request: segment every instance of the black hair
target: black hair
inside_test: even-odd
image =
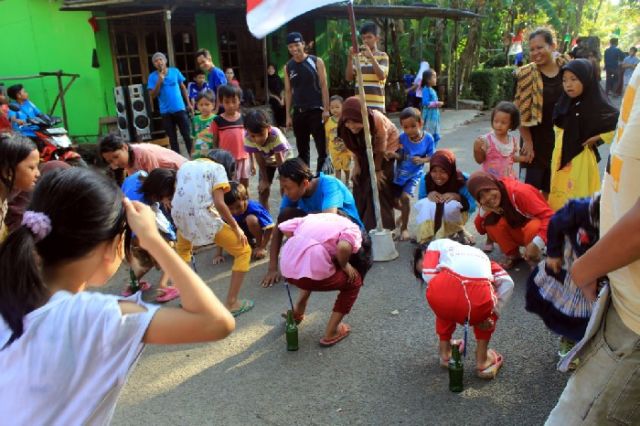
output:
[[[244,201],[249,199],[248,193],[244,185],[238,182],[234,181],[230,181],[230,190],[224,194],[224,200],[226,205],[230,206],[237,201]]]
[[[379,34],[379,29],[377,25],[373,22],[368,21],[370,22],[365,22],[360,28],[360,34],[361,36],[365,34],[372,34],[377,37]]]
[[[132,148],[130,143],[124,140],[122,137],[115,133],[111,133],[101,139],[98,144],[98,152],[101,159],[104,153],[113,152],[125,146],[127,147],[129,156],[128,164],[130,166],[134,165],[135,155]]]
[[[431,69],[427,69],[429,70],[424,71],[422,77],[421,83],[421,87],[425,87],[427,86],[435,71]]]
[[[242,90],[238,87],[229,84],[225,84],[218,87],[218,97],[221,103],[225,98],[230,98],[237,97],[240,101],[242,98]]]
[[[610,39],[610,44],[616,46],[618,45],[619,39],[614,37]]]
[[[211,160],[223,166],[225,170],[227,177],[229,181],[233,180],[236,170],[236,162],[234,157],[230,153],[230,152],[223,149],[216,148],[209,151],[207,157]]]
[[[257,134],[270,127],[269,119],[264,111],[256,109],[255,110],[248,111],[243,120],[244,122],[244,127],[251,133]]]
[[[164,198],[171,198],[175,192],[176,176],[176,171],[171,169],[161,168],[156,168],[150,172],[148,176],[141,178],[143,182],[140,189],[140,193],[144,196],[145,199],[151,202],[159,202]]]
[[[206,72],[202,70],[198,69],[194,71],[193,76],[196,77],[200,75],[205,75],[206,77]]]
[[[198,94],[195,99],[196,104],[202,99],[207,99],[210,103],[215,104],[215,94],[212,90],[208,89],[207,89],[198,93]]]
[[[278,167],[278,171],[280,179],[287,178],[299,185],[305,180],[311,181],[314,177],[314,174],[304,161],[299,158],[293,158],[287,160],[282,164]]]
[[[338,95],[334,95],[330,97],[330,103],[334,101],[340,101],[338,102],[342,103],[344,102],[344,98],[342,96]]]
[[[86,168],[70,168],[45,174],[36,186],[27,210],[44,214],[50,219],[51,231],[38,242],[30,229],[25,224],[14,230],[0,246],[0,314],[13,332],[5,348],[24,333],[24,317],[47,302],[51,294],[45,282],[46,276],[52,273],[54,269],[85,256],[102,243],[111,241],[124,232],[126,224],[122,193],[115,183],[103,175]]]
[[[8,192],[12,191],[15,180],[15,172],[17,165],[29,156],[33,151],[37,149],[36,144],[30,139],[18,134],[2,134],[0,137],[0,182]]]
[[[417,268],[422,260],[424,255],[425,247],[422,246],[424,245],[419,245],[421,246],[416,247],[413,252],[413,258],[411,264],[412,270],[412,274],[419,280],[423,280],[422,274],[417,271]]]
[[[11,86],[7,88],[7,93],[10,98],[17,101],[17,97],[18,93],[25,87],[21,84],[16,84]]]
[[[553,45],[554,43],[554,35],[552,31],[550,29],[542,27],[539,27],[529,34],[529,41],[538,36],[544,37],[543,38],[545,42],[545,43],[549,45]]]
[[[196,61],[198,57],[203,56],[208,59],[212,59],[212,57],[210,51],[207,49],[202,48],[197,50],[194,57],[195,57]]]
[[[630,54],[632,50],[633,51],[637,53],[637,49],[638,50],[635,46],[631,46],[629,50],[629,52]]]
[[[402,123],[402,121],[406,119],[413,118],[416,122],[420,122],[422,121],[422,117],[421,113],[417,108],[411,107],[407,107],[400,112],[399,119],[400,123]]]
[[[491,114],[491,122],[493,122],[494,117],[497,111],[502,112],[509,114],[510,118],[510,123],[509,130],[513,131],[517,129],[520,125],[520,114],[519,110],[516,105],[511,102],[505,101],[500,101],[493,110]]]

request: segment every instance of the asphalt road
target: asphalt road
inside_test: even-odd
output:
[[[409,266],[413,245],[406,242],[398,244],[399,258],[391,262],[375,264],[347,321],[352,327],[352,335],[334,347],[325,349],[318,345],[335,298],[335,293],[316,293],[311,297],[306,317],[299,330],[300,351],[286,352],[283,320],[279,317],[288,304],[284,285],[263,290],[258,283],[266,270],[265,261],[256,262],[246,278],[240,297],[255,299],[255,309],[237,318],[237,330],[222,342],[184,346],[155,346],[146,348],[121,397],[115,413],[113,424],[194,425],[209,424],[238,425],[333,424],[538,425],[543,423],[565,385],[568,375],[556,371],[558,338],[548,331],[539,319],[523,310],[527,267],[513,271],[515,291],[498,324],[491,345],[504,355],[505,363],[496,380],[484,381],[474,377],[474,339],[471,332],[468,355],[465,361],[465,390],[458,395],[448,391],[448,373],[438,366],[434,316],[426,304],[424,287],[413,278]],[[474,171],[477,167],[472,158],[471,149],[475,137],[489,130],[488,113],[444,135],[441,146],[454,149],[463,170]],[[212,250],[203,250],[196,257],[198,271],[219,297],[223,298],[228,286],[230,262],[215,266],[211,264]],[[104,290],[116,293],[126,280],[122,270]],[[279,198],[274,185],[273,212]],[[149,278],[155,283],[159,277],[154,271]],[[455,336],[462,337],[460,326]]]

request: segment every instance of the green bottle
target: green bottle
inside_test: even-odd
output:
[[[133,269],[130,269],[130,285],[129,283],[131,293],[133,294],[139,291],[140,288],[138,280],[135,275]]]
[[[287,311],[286,329],[286,333],[287,351],[297,351],[299,347],[298,344],[298,329],[294,319],[292,310]]]
[[[454,344],[452,347],[452,355],[449,361],[448,367],[449,375],[449,387],[450,391],[455,392],[462,392],[463,388],[463,365],[459,348],[458,344]]]

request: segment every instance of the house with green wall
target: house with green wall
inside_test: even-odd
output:
[[[49,112],[58,94],[57,80],[52,77],[32,78],[42,72],[61,71],[79,75],[64,95],[70,134],[80,140],[95,140],[100,131],[99,124],[101,118],[116,117],[114,87],[146,83],[149,74],[153,69],[150,58],[157,51],[167,52],[167,36],[164,18],[166,1],[82,0],[2,0],[0,4],[0,13],[3,23],[3,59],[0,63],[0,84],[7,86],[18,83],[25,85],[32,101],[44,111]],[[184,0],[172,2],[171,25],[172,41],[175,53],[175,64],[189,80],[193,77],[196,70],[194,54],[200,47],[211,50],[216,67],[232,67],[243,88],[252,89],[259,101],[265,98],[264,76],[266,68],[264,52],[268,61],[281,69],[288,57],[285,34],[289,31],[300,31],[308,41],[314,41],[314,53],[322,56],[327,47],[324,39],[325,17],[300,18],[268,36],[265,43],[252,37],[246,26],[245,0],[225,0],[213,2]],[[59,116],[63,115],[59,101],[52,114]],[[155,106],[151,104],[152,115],[156,115]],[[63,79],[64,85],[70,79]]]

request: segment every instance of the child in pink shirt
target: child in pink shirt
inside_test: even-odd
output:
[[[281,272],[287,281],[301,290],[294,311],[294,317],[298,323],[303,320],[307,302],[312,291],[329,291],[338,290],[339,294],[334,305],[332,314],[327,325],[324,337],[320,341],[320,346],[332,346],[348,336],[350,329],[348,324],[341,322],[344,316],[349,313],[363,284],[361,275],[349,262],[349,258],[361,248],[362,236],[360,228],[350,220],[337,214],[329,213],[320,213],[295,218],[285,221],[278,225],[283,234],[288,238],[281,252],[280,261]]]

